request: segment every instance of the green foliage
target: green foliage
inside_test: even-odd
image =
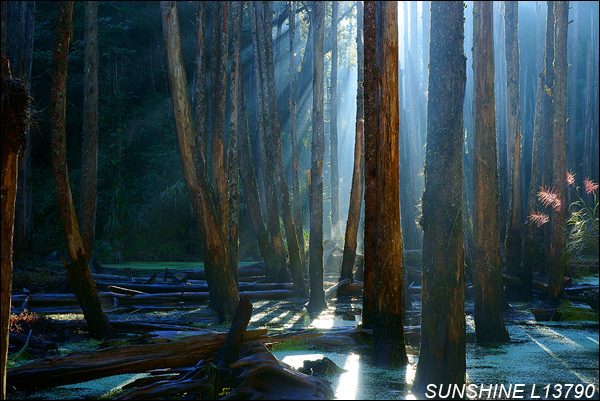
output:
[[[577,195],[578,199],[569,206],[569,217],[566,223],[566,232],[565,251],[572,260],[579,259],[586,256],[593,256],[597,261],[599,249],[599,232],[598,201],[596,193],[590,193],[591,202],[586,202],[579,192],[579,188],[576,187],[573,192]]]
[[[599,321],[599,312],[588,308],[578,307],[571,304],[571,302],[563,301],[557,310],[557,313],[559,313],[561,321]]]

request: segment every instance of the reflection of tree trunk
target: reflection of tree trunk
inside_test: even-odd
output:
[[[331,215],[331,228],[332,238],[335,242],[340,236],[339,207],[339,183],[338,150],[337,113],[337,62],[338,58],[337,39],[338,2],[334,1],[332,4],[331,44],[332,48],[331,65],[330,106],[330,164],[331,168],[330,173],[330,185],[331,199],[330,203]]]
[[[228,184],[229,200],[229,233],[230,269],[234,274],[237,284],[239,281],[238,265],[239,261],[239,172],[238,149],[238,134],[241,118],[241,114],[239,110],[239,103],[240,93],[242,89],[240,79],[242,66],[241,65],[240,47],[242,24],[242,2],[235,2],[231,3],[231,37],[232,37],[230,82],[231,87],[230,94],[230,105],[229,109],[230,117],[230,134],[227,158],[228,164],[228,174],[229,180]]]
[[[536,100],[532,151],[532,166],[530,186],[528,195],[527,206],[527,215],[530,216],[536,212],[536,196],[538,189],[540,144],[542,120],[543,82],[543,73],[541,70],[537,80]],[[529,217],[526,222],[525,233],[523,240],[523,294],[528,295],[527,299],[531,299],[532,273],[535,257],[535,235],[536,225]]]
[[[268,121],[269,115],[266,96],[268,92],[266,79],[264,75],[266,61],[264,55],[261,25],[263,16],[262,7],[258,7],[252,2],[250,9],[252,32],[252,40],[254,48],[254,61],[257,69],[256,80],[257,85],[258,125],[261,170],[266,193],[267,217],[267,229],[270,236],[271,246],[274,250],[278,261],[274,271],[270,269],[274,266],[267,265],[269,278],[276,281],[287,281],[287,274],[285,260],[285,251],[282,240],[277,200],[277,190],[275,178],[275,164],[273,152],[267,148],[272,142],[269,138],[270,134],[268,130],[270,126]]]
[[[231,319],[236,309],[239,297],[234,274],[229,267],[228,232],[224,233],[221,229],[214,197],[206,181],[206,169],[204,157],[198,152],[198,145],[196,141],[196,133],[193,125],[191,108],[187,94],[185,73],[182,53],[176,2],[161,2],[162,20],[168,67],[169,78],[176,130],[178,137],[183,171],[194,210],[195,215],[200,231],[204,233],[205,249],[205,268],[211,300],[217,310],[221,322]]]
[[[510,184],[509,215],[505,241],[507,270],[511,275],[522,277],[521,266],[521,186],[520,170],[521,166],[521,145],[520,141],[521,135],[519,88],[519,71],[520,73],[518,34],[518,1],[507,1],[505,5],[505,23],[506,29],[505,50],[507,70],[507,123],[508,149],[510,165]],[[524,294],[520,294],[521,299]]]
[[[54,46],[52,90],[51,94],[52,150],[52,158],[59,214],[62,222],[69,257],[71,261],[63,261],[70,286],[75,295],[82,310],[90,331],[95,338],[103,338],[113,334],[113,330],[101,307],[96,288],[88,265],[89,255],[86,251],[80,232],[76,216],[70,187],[66,156],[66,98],[67,64],[70,38],[72,31],[72,20],[73,2],[61,2],[56,27],[56,36]]]
[[[98,136],[98,30],[97,25],[98,1],[88,1],[85,7],[85,26],[84,89],[84,119],[82,153],[80,205],[79,203],[79,220],[81,224],[81,234],[86,253],[92,257],[94,246],[97,193]]]
[[[296,112],[296,92],[295,94],[296,69],[294,61],[295,45],[295,1],[289,1],[290,13],[290,82],[290,140],[292,147],[293,171],[293,215],[296,228],[296,232],[303,269],[304,272],[306,266],[305,249],[303,223],[302,210],[302,203],[300,195],[298,158],[297,141]]]
[[[466,59],[464,53],[464,2],[431,2],[431,25],[427,125],[427,142],[425,172],[425,189],[422,202],[423,214],[420,222],[424,232],[423,242],[422,313],[420,352],[412,393],[423,394],[428,383],[462,385],[465,381],[466,362],[465,351],[465,323],[464,308],[465,286],[461,207],[462,203],[463,169],[462,165],[463,143],[462,118],[466,76]]]
[[[376,104],[376,87],[377,83],[376,70],[376,26],[375,1],[364,2],[364,127],[368,132],[377,133],[378,123]],[[371,210],[367,211],[367,204],[376,204],[376,178],[377,172],[376,159],[366,155],[376,151],[370,147],[375,145],[374,141],[367,140],[369,136],[365,135],[364,142],[364,182],[364,200],[365,204],[364,215],[364,232],[363,243],[365,260],[375,260],[377,245],[375,238],[365,234],[375,232],[376,222],[370,214]],[[376,291],[377,273],[375,264],[365,262],[363,277],[364,284],[363,297],[362,324],[364,328],[372,328],[374,323],[376,300]]]
[[[7,33],[3,35],[3,41],[6,41],[6,47],[3,51],[10,62],[13,76],[25,79],[26,84],[30,85],[34,35],[35,1],[10,1],[5,3],[7,8],[3,12],[3,18],[6,18],[6,25]],[[32,251],[33,220],[32,209],[31,166],[31,135],[27,132],[29,139],[23,154],[20,159],[19,166],[20,172],[17,179],[17,195],[15,209],[14,247],[14,256],[18,261]]]
[[[323,85],[324,75],[324,56],[323,49],[324,37],[325,3],[317,0],[313,5],[314,18],[313,67],[313,88],[312,131],[310,184],[310,197],[309,201],[310,217],[309,259],[310,293],[309,310],[314,311],[320,311],[326,307],[323,285],[323,170],[324,148],[324,89]]]
[[[551,212],[551,234],[550,257],[551,262],[547,272],[548,280],[548,296],[550,303],[555,304],[565,297],[564,286],[564,277],[566,270],[566,262],[564,256],[564,242],[563,231],[565,224],[568,205],[566,203],[566,128],[567,112],[566,108],[567,102],[567,51],[568,1],[556,1],[555,6],[555,41],[554,64],[555,72],[554,101],[555,109],[553,125],[553,189],[557,192],[562,204],[560,208]]]
[[[373,221],[365,230],[365,237],[371,238],[377,245],[375,252],[365,256],[365,266],[371,265],[370,270],[376,270],[376,292],[375,315],[373,319],[373,346],[374,358],[377,363],[392,365],[404,364],[407,360],[403,329],[402,266],[402,235],[400,225],[399,179],[399,152],[398,51],[398,43],[397,2],[376,2],[375,11],[377,24],[375,41],[376,45],[376,70],[377,82],[375,87],[365,87],[365,92],[375,91],[378,126],[368,125],[365,137],[365,162],[376,166],[375,186],[370,186],[367,190],[375,190],[375,196],[365,196],[365,219]]]
[[[341,268],[340,281],[347,279],[353,280],[353,269],[356,256],[357,236],[360,219],[360,214],[364,176],[363,172],[364,168],[363,142],[364,122],[363,116],[364,100],[364,90],[363,86],[364,76],[363,62],[364,56],[362,32],[363,18],[363,8],[361,2],[357,2],[357,102],[354,158],[354,162],[349,207],[344,246],[343,257]]]
[[[15,203],[17,192],[18,162],[26,148],[27,136],[27,120],[29,112],[30,102],[29,92],[26,81],[12,78],[9,61],[2,52],[1,79],[2,102],[0,106],[0,115],[2,123],[2,133],[0,137],[1,167],[0,173],[1,191],[0,214],[1,253],[0,308],[0,341],[1,345],[0,350],[0,399],[6,399],[6,370],[8,353],[13,259],[13,234],[15,218]],[[3,9],[3,21],[5,15]]]
[[[499,224],[498,217],[498,193],[495,117],[493,25],[493,3],[489,2],[475,1],[473,12],[473,60],[474,82],[473,95],[474,151],[473,174],[473,210],[473,227],[475,268],[474,283],[475,319],[477,342],[503,342],[509,339],[502,316],[502,268],[500,256]]]

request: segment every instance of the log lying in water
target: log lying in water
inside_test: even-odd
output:
[[[120,292],[119,289],[122,291],[135,291],[148,294],[166,293],[177,292],[175,293],[188,292],[208,292],[208,284],[193,285],[187,284],[182,285],[158,284],[117,284],[110,282],[96,281],[96,284],[99,289],[105,291]],[[239,283],[239,291],[258,291],[281,290],[293,290],[293,285],[290,283]]]
[[[239,277],[258,276],[262,276],[264,277],[266,273],[265,264],[264,262],[259,262],[254,264],[242,266],[239,266]],[[184,272],[186,279],[206,280],[206,277],[204,269],[194,269],[192,270],[188,270]]]

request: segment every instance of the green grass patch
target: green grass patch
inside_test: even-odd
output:
[[[563,302],[557,311],[560,315],[562,321],[592,321],[599,322],[599,311],[594,312],[591,308],[587,308],[574,306],[567,302]]]

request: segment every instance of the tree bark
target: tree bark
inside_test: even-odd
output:
[[[278,114],[275,81],[272,38],[268,29],[271,16],[269,2],[262,2],[262,22],[261,27],[263,32],[261,36],[265,39],[263,48],[265,56],[265,64],[264,79],[266,79],[268,92],[265,93],[267,100],[266,109],[269,113],[266,120],[270,123],[269,131],[271,135],[270,141],[273,145],[271,149],[274,156],[275,166],[275,171],[281,204],[283,222],[287,243],[290,267],[292,275],[292,280],[299,296],[306,296],[306,291],[304,281],[302,274],[302,264],[289,193],[283,162],[281,138],[281,132]]]
[[[465,325],[464,306],[465,288],[462,222],[461,216],[463,175],[462,166],[463,142],[462,120],[466,75],[466,59],[464,53],[464,2],[431,2],[430,53],[427,122],[427,143],[425,173],[425,189],[422,202],[423,214],[420,222],[424,232],[423,245],[422,320],[420,353],[412,392],[422,394],[429,383],[462,385],[465,381],[466,362],[465,351]]]
[[[242,116],[239,110],[239,105],[240,93],[242,89],[240,79],[242,70],[241,59],[241,51],[240,47],[242,26],[242,3],[238,1],[231,3],[231,44],[230,97],[230,105],[229,109],[230,117],[230,122],[229,145],[227,149],[228,173],[229,180],[228,184],[229,202],[229,234],[230,268],[235,277],[236,285],[239,283],[239,274],[238,270],[239,258],[239,175],[238,142],[238,132]]]
[[[363,85],[364,77],[364,72],[363,63],[364,59],[363,32],[363,8],[361,2],[357,2],[357,109],[356,114],[355,137],[354,162],[349,206],[345,237],[342,263],[341,268],[340,281],[347,279],[353,282],[353,270],[356,257],[356,252],[358,228],[360,220],[360,211],[363,192],[364,170],[363,138],[364,126],[364,89]]]
[[[376,14],[374,1],[366,1],[364,7],[364,127],[370,134],[364,136],[364,181],[364,201],[365,205],[364,222],[364,233],[375,232],[376,219],[372,214],[373,208],[367,208],[367,204],[372,205],[376,204],[376,178],[377,174],[375,142],[369,138],[378,131],[378,123],[376,103],[376,87],[377,83],[376,68]],[[364,286],[363,296],[362,327],[370,330],[373,326],[375,314],[377,271],[374,264],[365,263],[363,276]],[[374,238],[365,234],[363,238],[364,248],[364,259],[375,261],[376,257],[377,244]]]
[[[547,273],[548,279],[548,299],[551,304],[557,304],[565,297],[564,286],[564,276],[566,272],[566,260],[564,254],[564,241],[563,232],[565,225],[568,205],[566,203],[566,152],[567,94],[567,51],[568,1],[556,1],[554,10],[555,20],[555,39],[554,66],[555,70],[554,101],[555,109],[553,125],[553,188],[557,193],[562,205],[551,212],[551,228],[550,265]]]
[[[81,231],[85,252],[92,258],[94,245],[96,213],[97,191],[98,138],[98,29],[97,25],[98,15],[98,1],[86,2],[85,11],[85,26],[84,87],[84,119],[82,153],[81,180],[81,187],[79,209],[79,221],[81,221]]]
[[[331,58],[331,73],[330,96],[330,168],[330,188],[331,194],[330,198],[331,222],[331,238],[335,241],[339,239],[341,235],[340,219],[339,212],[339,160],[338,151],[337,102],[337,83],[338,45],[337,36],[338,14],[338,2],[334,1],[332,5],[331,42],[332,49]]]
[[[510,340],[502,316],[502,269],[500,253],[498,210],[498,189],[495,118],[494,70],[493,21],[493,2],[475,1],[473,11],[473,68],[474,72],[473,109],[474,135],[473,194],[473,233],[475,250],[474,255],[475,262],[474,295],[476,336],[478,342],[504,342]]]
[[[505,48],[507,75],[507,122],[508,152],[510,156],[510,169],[509,184],[510,188],[509,207],[509,215],[505,241],[507,270],[512,275],[522,277],[521,264],[521,200],[520,172],[521,164],[521,146],[520,142],[521,134],[519,88],[519,74],[520,70],[519,59],[518,28],[518,1],[506,1],[505,6],[505,21],[506,31]],[[524,298],[524,294],[510,294],[519,298]]]
[[[1,256],[0,305],[0,399],[6,399],[6,372],[8,353],[13,263],[13,239],[15,216],[15,205],[17,193],[18,168],[19,160],[26,148],[30,102],[29,90],[25,80],[13,79],[10,68],[10,63],[2,52],[1,77],[2,98],[0,108],[2,127],[0,142],[1,167],[0,174],[1,189],[0,204],[1,217],[0,221],[1,239]]]
[[[309,262],[310,290],[310,299],[308,307],[313,313],[323,310],[327,305],[324,297],[323,280],[323,172],[324,146],[324,56],[323,49],[324,37],[325,3],[317,0],[313,5],[314,18],[313,53],[313,72],[312,137],[311,150],[310,189],[310,197],[309,201],[310,217]]]
[[[196,139],[196,134],[193,124],[191,107],[188,99],[186,86],[187,82],[185,73],[182,53],[176,2],[170,2],[162,1],[161,8],[163,30],[168,66],[169,78],[176,130],[178,138],[184,176],[192,202],[194,212],[200,231],[205,233],[205,267],[211,300],[217,310],[221,322],[227,321],[231,319],[236,309],[239,297],[234,274],[230,268],[228,246],[228,233],[223,234],[217,213],[217,207],[211,191],[206,181],[206,170],[204,158],[199,154]],[[228,216],[220,216],[224,219]]]
[[[376,270],[376,292],[375,315],[373,321],[373,344],[374,360],[378,363],[386,365],[399,365],[407,362],[403,329],[402,250],[402,234],[400,225],[399,176],[399,113],[398,90],[398,17],[397,2],[375,2],[376,37],[376,87],[365,87],[365,92],[375,90],[376,110],[378,120],[377,131],[368,125],[365,139],[372,151],[365,154],[365,163],[368,159],[375,158],[374,162],[369,160],[369,164],[377,166],[374,189],[376,194],[365,198],[376,202],[365,202],[365,214],[375,221],[365,229],[365,236],[373,239],[378,245],[374,253],[364,260],[365,266],[371,265],[371,269]]]
[[[7,42],[4,52],[11,65],[12,75],[23,79],[27,85],[30,85],[33,53],[35,6],[35,1],[10,1],[5,3],[7,7],[3,12],[3,18],[6,18],[6,31],[2,38]],[[14,258],[20,261],[32,252],[33,226],[32,199],[31,174],[31,135],[27,131],[28,142],[19,162],[19,173],[17,179],[17,195],[15,207],[14,248]]]
[[[196,126],[196,142],[199,146],[201,154],[206,158],[206,144],[207,140],[206,119],[206,75],[204,65],[205,50],[204,37],[204,32],[206,19],[205,2],[201,1],[195,1],[194,5],[196,25],[196,38],[195,57],[194,74],[193,78],[194,82],[194,114]]]
[[[72,20],[73,2],[61,2],[56,27],[56,35],[54,45],[52,90],[51,97],[52,158],[59,214],[63,225],[68,254],[71,261],[63,261],[70,286],[80,305],[92,336],[96,338],[105,338],[115,333],[102,310],[95,285],[88,264],[90,256],[86,252],[77,221],[70,187],[66,156],[66,97],[67,65],[70,37],[72,33]]]
[[[527,206],[527,215],[530,216],[536,212],[536,197],[539,186],[539,167],[540,147],[542,123],[542,109],[544,89],[543,86],[543,70],[538,74],[536,94],[536,100],[532,149],[532,166],[530,186],[528,195]],[[531,299],[532,275],[535,259],[535,236],[536,224],[528,217],[525,227],[525,234],[523,238],[523,286],[522,293],[528,295],[527,299]]]
[[[553,61],[554,63],[554,27],[555,23],[554,18],[554,1],[547,1],[547,8],[546,31],[545,43],[544,64],[544,86],[543,121],[542,134],[543,132],[543,163],[542,182],[543,186],[550,186],[552,182],[552,169],[553,137],[554,103],[554,87],[555,75]]]
[[[266,194],[267,216],[267,229],[270,236],[270,243],[277,256],[277,267],[273,271],[271,266],[267,263],[267,275],[270,279],[281,282],[288,279],[285,260],[285,251],[282,239],[277,200],[277,189],[275,175],[275,163],[273,152],[267,149],[267,144],[272,143],[269,139],[269,114],[267,110],[267,101],[266,97],[268,92],[265,74],[264,38],[261,29],[263,14],[262,7],[252,2],[250,9],[252,32],[252,39],[254,50],[254,61],[257,69],[256,80],[257,85],[258,127],[260,154],[260,161]]]

